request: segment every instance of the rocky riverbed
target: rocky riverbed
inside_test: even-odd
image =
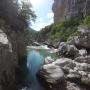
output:
[[[71,39],[68,40],[70,41],[65,42],[61,42],[58,48],[58,52],[57,52],[60,57],[59,59],[55,60],[54,60],[50,58],[46,58],[45,61],[45,62],[49,62],[48,63],[44,63],[46,64],[42,66],[37,75],[38,76],[40,80],[44,81],[44,82],[49,89],[50,90],[90,90],[90,51],[89,53],[90,47],[90,31],[87,29],[83,28],[79,28],[80,36],[76,36]],[[49,59],[51,60],[48,60]]]

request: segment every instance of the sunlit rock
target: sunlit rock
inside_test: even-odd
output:
[[[60,90],[60,89],[64,90],[62,89],[66,87],[64,87],[65,83],[65,80],[64,73],[61,68],[53,63],[52,64],[48,64],[43,66],[39,72],[39,78],[41,78],[43,82],[47,83],[47,86],[51,86],[48,88],[52,88],[53,89],[54,87],[54,90],[58,90],[56,89]]]
[[[8,44],[9,42],[7,38],[7,36],[1,29],[0,31],[0,43],[4,44]]]

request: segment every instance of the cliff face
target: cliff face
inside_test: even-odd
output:
[[[54,0],[54,3],[52,9],[54,13],[54,22],[57,23],[61,21],[65,20],[65,14],[66,4],[66,0]]]
[[[90,15],[90,0],[54,0],[54,3],[52,9],[54,13],[54,22],[56,23],[64,21],[65,19],[76,18],[74,17],[79,18],[80,18],[84,17],[88,15]]]
[[[67,0],[67,16],[70,18],[77,17],[81,18],[86,16],[89,15],[90,15],[90,0]]]
[[[19,60],[23,58],[25,54],[23,53],[25,53],[25,49],[22,37],[14,32],[13,31],[10,33],[6,33],[8,34],[4,33],[7,31],[3,32],[5,31],[0,29],[0,90],[15,90],[15,81],[16,77],[15,76],[15,71],[17,67],[18,69],[19,65]]]

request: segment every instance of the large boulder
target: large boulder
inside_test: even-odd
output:
[[[61,42],[58,49],[59,53],[59,55],[70,58],[74,58],[78,56],[79,55],[79,51],[78,50],[74,45],[70,45],[64,42]]]
[[[68,75],[66,74],[70,72],[69,71],[72,67],[72,70],[75,66],[75,62],[74,64],[73,60],[66,58],[63,58],[59,59],[49,64],[47,64],[43,65],[38,73],[39,78],[43,80],[42,81],[46,82],[46,84],[49,88],[53,87],[52,88],[51,90],[64,90],[66,87],[65,77],[63,76]]]
[[[42,81],[46,81],[44,82],[49,83],[47,85],[55,89],[50,89],[52,90],[58,90],[62,88],[60,87],[59,89],[59,87],[62,82],[62,85],[66,86],[66,82],[64,81],[71,81],[69,82],[80,83],[78,84],[82,83],[82,84],[90,86],[89,81],[90,83],[90,64],[88,62],[89,58],[90,60],[89,56],[85,56],[87,57],[82,56],[78,57],[74,60],[67,58],[62,58],[58,59],[53,62],[52,63],[43,65],[39,72],[39,74],[38,74],[41,79],[42,77]],[[80,58],[80,57],[83,57],[85,58],[81,59]],[[57,85],[57,87],[54,86]]]
[[[81,28],[81,26],[78,30],[79,32],[79,36],[76,36],[69,41],[67,42],[74,45],[79,48],[83,48],[90,49],[90,30],[86,28]]]
[[[51,90],[61,90],[62,89],[63,90],[65,88],[64,85],[65,85],[65,77],[64,77],[64,73],[62,70],[59,66],[55,65],[53,62],[52,64],[48,64],[43,66],[43,67],[40,69],[40,71],[39,71],[38,75],[39,75],[39,78],[42,79],[42,81],[45,82],[49,89],[50,88]],[[51,88],[52,88],[52,89]]]

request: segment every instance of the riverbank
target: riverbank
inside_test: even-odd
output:
[[[48,86],[49,90],[89,90],[90,88],[90,54],[89,50],[90,46],[89,47],[90,43],[89,41],[90,37],[90,31],[85,29],[86,28],[79,28],[80,34],[80,36],[76,36],[74,37],[70,40],[66,42],[61,42],[58,48],[58,52],[57,52],[60,57],[60,58],[53,61],[52,62],[52,58],[51,60],[47,60],[47,61],[51,61],[47,64],[43,65],[38,73],[38,78],[42,81],[43,81],[47,88]]]

